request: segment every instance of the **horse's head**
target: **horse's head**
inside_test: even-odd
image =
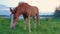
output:
[[[14,9],[10,8],[11,16],[10,14],[11,19],[11,23],[10,28],[14,28],[15,23],[14,25],[13,21],[15,19],[16,9]]]
[[[15,9],[10,8],[10,12],[13,14],[15,14],[16,13]]]

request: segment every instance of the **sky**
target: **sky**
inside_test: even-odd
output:
[[[7,5],[5,6],[12,7],[16,7],[17,6],[19,2],[24,2],[28,3],[33,6],[37,6],[39,10],[39,12],[46,12],[44,13],[54,12],[55,8],[59,6],[60,4],[60,0],[0,0],[0,4]]]

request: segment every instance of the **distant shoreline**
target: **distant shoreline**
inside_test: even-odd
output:
[[[40,18],[52,17],[54,15],[40,15]],[[0,18],[10,18],[10,15],[0,15]],[[20,16],[19,19],[23,19],[23,16]]]

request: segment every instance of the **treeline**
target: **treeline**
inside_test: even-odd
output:
[[[56,7],[54,15],[55,18],[60,18],[60,6],[58,7]]]

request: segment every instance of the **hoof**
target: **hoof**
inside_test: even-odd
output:
[[[26,29],[23,30],[26,31]]]
[[[23,29],[26,30],[26,28]]]
[[[32,30],[28,31],[31,32],[31,31]]]
[[[13,24],[9,26],[11,27],[9,28],[14,29],[15,27],[15,25]]]

